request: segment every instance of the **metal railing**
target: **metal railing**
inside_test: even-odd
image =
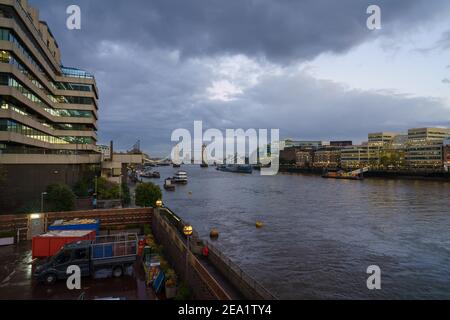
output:
[[[223,300],[231,300],[231,298],[228,294],[218,283],[214,278],[202,265],[195,256],[190,252],[186,257],[193,269],[206,285],[211,293],[216,299]],[[183,240],[181,235],[170,220],[169,220],[167,215],[161,215],[158,209],[155,212],[155,220],[163,231],[167,236],[166,240],[171,242],[174,245],[182,252],[186,252],[188,250],[186,244]],[[185,281],[189,281],[187,278]]]
[[[236,277],[251,288],[260,296],[264,299],[269,300],[276,300],[278,299],[256,280],[243,270],[220,250],[215,246],[211,244],[211,242],[201,240],[208,245],[209,250],[213,253],[221,260],[220,263],[234,273]],[[167,221],[177,228],[182,236],[182,228],[186,223],[170,209],[165,206],[162,211],[166,213],[163,216]],[[196,239],[200,240],[196,231],[191,238],[192,240]]]
[[[220,259],[220,263],[224,265],[230,270],[234,272],[236,277],[240,280],[245,283],[264,299],[269,300],[277,300],[279,299],[275,296],[268,290],[256,280],[252,277],[246,272],[242,270],[239,266],[228,257],[219,249],[215,246],[209,241],[207,241],[208,249],[209,247],[210,254],[212,253],[216,255]]]

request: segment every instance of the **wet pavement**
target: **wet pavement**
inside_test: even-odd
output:
[[[0,247],[0,300],[10,299],[11,300],[69,300],[78,299],[82,297],[87,300],[94,299],[102,299],[117,298],[131,300],[154,300],[156,298],[152,291],[146,287],[142,268],[136,262],[134,276],[124,276],[120,278],[96,279],[88,277],[81,279],[81,290],[68,290],[64,280],[60,280],[54,285],[50,286],[39,283],[32,279],[32,272],[33,268],[31,254],[31,240],[20,244],[12,246]]]

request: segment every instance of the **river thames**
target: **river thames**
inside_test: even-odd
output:
[[[282,174],[272,177],[260,176],[258,171],[248,175],[215,171],[213,167],[202,169],[198,166],[183,166],[189,177],[189,184],[177,187],[175,192],[163,191],[164,203],[185,220],[192,224],[202,238],[208,239],[211,228],[218,228],[221,236],[214,243],[244,270],[250,274],[278,297],[286,299],[450,299],[450,183],[414,180],[367,179],[363,181],[324,179],[316,175]],[[366,269],[374,264],[381,268],[381,290],[368,290],[366,283],[368,276]],[[162,179],[152,181],[162,186],[165,178],[171,176],[178,170],[171,167],[157,167]],[[259,220],[264,222],[263,229],[257,229],[254,223]]]

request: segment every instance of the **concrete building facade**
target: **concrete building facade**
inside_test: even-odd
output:
[[[39,19],[38,9],[29,6],[26,0],[0,0],[0,164],[3,175],[2,191],[0,201],[0,209],[7,211],[16,209],[26,201],[35,201],[50,183],[63,183],[72,185],[86,173],[99,170],[102,155],[96,151],[98,108],[98,92],[94,76],[83,70],[62,66],[59,46],[47,24]]]
[[[443,168],[444,162],[444,141],[450,138],[450,128],[417,128],[408,130],[408,136],[405,161],[407,166],[411,168],[431,169],[438,170]]]

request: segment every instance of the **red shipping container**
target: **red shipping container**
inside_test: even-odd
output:
[[[56,253],[66,244],[82,240],[95,240],[96,234],[94,230],[66,230],[62,231],[52,231],[40,236],[33,237],[32,242],[32,258],[45,258],[53,256]]]

